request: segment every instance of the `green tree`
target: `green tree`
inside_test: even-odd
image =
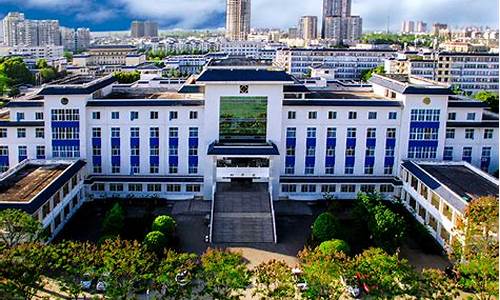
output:
[[[350,253],[350,248],[348,244],[345,241],[337,239],[326,241],[325,241],[320,244],[319,246],[319,250],[325,255],[333,255],[334,253],[341,252],[348,254]]]
[[[457,299],[460,293],[459,293],[457,285],[452,279],[448,278],[446,274],[442,271],[437,269],[423,269],[421,275],[420,286],[417,294],[417,298],[422,299],[429,299],[450,300]]]
[[[253,292],[253,296],[259,299],[281,299],[285,300],[290,299],[294,299],[296,295],[296,285],[290,269],[286,263],[282,261],[271,260],[271,261],[260,263],[253,271],[254,282],[255,288]]]
[[[140,78],[140,72],[138,71],[133,71],[131,72],[117,72],[113,73],[113,76],[117,79],[118,83],[123,84],[128,84],[133,83],[139,80]]]
[[[499,111],[499,96],[498,92],[485,91],[481,91],[475,94],[474,93],[474,98],[478,100],[482,101],[488,104],[488,105],[493,112],[498,113]]]
[[[339,223],[335,216],[329,212],[325,212],[318,216],[313,224],[312,231],[312,235],[314,240],[320,243],[326,241],[336,238],[339,234]]]
[[[163,233],[166,237],[170,237],[174,234],[176,226],[176,222],[175,221],[171,216],[163,215],[155,218],[152,225],[152,231],[159,231]]]
[[[115,203],[111,209],[107,212],[103,220],[102,227],[102,231],[103,235],[112,236],[118,236],[121,232],[123,228],[124,224],[125,215],[124,211],[122,207],[119,203]]]
[[[385,70],[383,65],[381,65],[374,68],[361,71],[361,80],[365,82],[368,82],[374,74],[385,74]]]
[[[23,244],[15,247],[3,250],[0,255],[0,295],[6,299],[32,299],[38,291],[44,287],[43,278],[44,268],[46,260],[40,248],[44,246],[40,244]]]
[[[47,61],[44,59],[38,59],[36,62],[36,68],[39,69],[47,68],[49,67]]]
[[[146,236],[144,240],[144,246],[150,251],[157,253],[162,253],[164,249],[167,244],[167,238],[164,233],[163,233],[159,231],[150,231]]]
[[[69,62],[73,60],[73,53],[70,51],[64,51],[64,54],[63,55]]]
[[[232,252],[228,250],[221,250],[208,248],[201,258],[202,270],[202,278],[205,284],[202,293],[211,297],[214,299],[225,300],[239,299],[243,291],[250,283],[250,275],[245,262],[241,254]]]
[[[298,256],[300,263],[300,267],[303,271],[303,275],[308,287],[305,291],[302,291],[302,296],[306,299],[316,300],[317,299],[339,299],[344,291],[344,287],[340,279],[345,274],[345,270],[349,268],[349,259],[343,252],[325,254],[317,248],[313,250],[305,249],[300,252]]]
[[[41,223],[28,214],[23,211],[14,209],[6,209],[1,211],[0,212],[0,248],[11,248],[23,243],[32,243],[40,241],[43,239],[43,229]]]
[[[47,67],[39,69],[40,77],[41,75],[42,80],[44,83],[49,82],[57,78],[58,76],[57,71],[52,67]]]
[[[34,84],[34,77],[27,67],[22,58],[16,57],[6,59],[3,63],[0,64],[0,73],[6,76],[10,81],[10,86],[21,84]]]
[[[160,291],[164,290],[165,292],[164,296],[173,299],[194,299],[194,291],[197,286],[197,281],[200,275],[200,267],[198,263],[198,258],[196,254],[186,253],[177,253],[173,251],[167,251],[164,258],[160,262],[156,270],[156,273],[153,279],[156,289]]]

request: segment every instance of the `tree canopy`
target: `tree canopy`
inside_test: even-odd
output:
[[[41,223],[30,215],[21,210],[11,209],[6,209],[1,211],[0,212],[0,248],[11,248],[23,243],[31,243],[41,241],[43,237],[43,229]]]
[[[117,72],[113,73],[113,76],[117,79],[118,83],[123,84],[128,84],[133,83],[139,80],[140,78],[140,73],[139,71],[125,72],[121,71],[123,72]]]
[[[374,74],[385,74],[384,66],[383,65],[370,69],[361,71],[361,80],[365,82],[369,82],[368,81],[373,75]]]
[[[499,96],[498,92],[485,91],[481,91],[475,94],[474,93],[474,98],[483,102],[487,103],[491,111],[498,113],[499,111]]]

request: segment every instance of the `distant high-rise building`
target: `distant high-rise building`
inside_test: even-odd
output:
[[[439,35],[439,32],[442,30],[446,30],[448,29],[448,25],[447,24],[439,23],[434,23],[432,27],[432,31],[433,35]]]
[[[426,23],[422,21],[418,21],[416,24],[416,33],[426,33],[427,31],[427,23]]]
[[[65,50],[74,51],[78,51],[87,50],[90,46],[90,38],[91,40],[90,31],[88,28],[77,28],[76,30],[72,28],[68,28],[62,27],[61,30],[61,34],[62,44]]]
[[[404,33],[414,33],[415,31],[415,22],[410,20],[406,20],[402,22],[401,32]]]
[[[144,36],[147,37],[158,37],[158,33],[159,27],[158,23],[153,21],[145,21],[144,24]]]
[[[323,9],[322,30],[321,34],[322,38],[336,41],[339,43],[347,42],[357,40],[361,37],[362,31],[362,19],[358,16],[352,16],[351,13],[352,0],[323,0]]]
[[[31,20],[25,19],[24,13],[13,12],[9,12],[2,22],[4,43],[8,46],[31,46],[61,45],[61,33],[58,20]]]
[[[291,27],[290,29],[289,27],[288,34],[288,38],[293,39],[295,39],[299,37],[299,35],[298,28],[296,27]]]
[[[226,38],[229,40],[246,40],[248,35],[250,32],[251,10],[251,0],[227,0],[226,23]]]
[[[317,24],[319,19],[315,16],[304,16],[300,18],[299,27],[299,32],[302,39],[307,40],[312,40],[317,39],[318,35]]]
[[[144,36],[145,32],[145,26],[144,22],[134,20],[136,21],[132,21],[131,26],[131,37],[134,38],[139,38]]]

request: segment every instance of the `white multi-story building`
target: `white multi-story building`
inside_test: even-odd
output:
[[[63,46],[47,45],[48,46],[38,47],[19,46],[11,47],[6,47],[0,52],[6,53],[6,55],[20,56],[25,57],[36,60],[39,59],[44,59],[49,62],[54,61],[61,59],[64,55],[64,51]]]
[[[170,86],[165,87],[155,78],[150,82],[142,80],[134,85],[118,85],[112,75],[95,80],[79,76],[41,87],[35,95],[9,102],[2,114],[9,116],[0,123],[0,165],[3,172],[27,159],[83,159],[86,163],[86,184],[88,198],[127,197],[178,199],[215,199],[227,182],[258,182],[271,201],[280,199],[301,200],[320,200],[326,192],[340,199],[354,199],[359,191],[381,193],[386,196],[400,196],[402,186],[400,166],[406,161],[465,161],[491,173],[498,170],[498,115],[488,113],[482,102],[453,95],[449,88],[432,81],[401,75],[373,75],[371,89],[346,87],[335,90],[315,90],[296,83],[293,77],[283,71],[275,71],[264,67],[233,65],[212,61],[200,75],[191,77],[177,92]]]
[[[384,64],[384,59],[388,58],[395,57],[396,51],[392,50],[376,49],[319,49],[297,48],[291,48],[287,49],[281,49],[277,51],[274,65],[285,69],[288,73],[301,77],[308,73],[311,67],[318,65],[322,65],[329,69],[335,69],[338,79],[359,79],[363,70],[367,70]]]
[[[61,34],[59,26],[59,21],[55,20],[30,20],[26,19],[23,13],[11,12],[3,19],[2,26],[3,24],[4,43],[8,46],[36,46],[57,45],[61,45]]]

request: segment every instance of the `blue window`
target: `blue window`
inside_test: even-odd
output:
[[[169,114],[169,120],[177,119],[178,117],[178,112],[176,111],[170,111]]]
[[[347,131],[347,138],[356,138],[356,128],[348,128]]]
[[[120,115],[119,112],[115,111],[116,112],[111,112],[111,119],[119,119]]]
[[[139,112],[137,111],[131,111],[130,114],[130,119],[131,121],[135,120],[139,118]]]
[[[190,127],[189,130],[189,137],[192,138],[197,138],[198,136],[198,128],[196,127]]]
[[[307,128],[307,138],[316,138],[316,128]]]
[[[178,138],[178,128],[176,127],[171,127],[173,128],[169,128],[169,137],[172,138]]]
[[[98,112],[92,112],[92,119],[97,120],[98,120],[102,117],[99,116],[101,116],[100,112],[96,111]]]
[[[388,116],[389,120],[396,120],[397,118],[397,112],[389,112]]]
[[[150,138],[159,138],[159,128],[157,127],[151,127],[150,130]]]
[[[120,128],[119,128],[113,127],[115,128],[111,128],[111,137],[114,138],[119,138],[120,136]]]
[[[139,132],[140,132],[138,127],[132,127],[131,129],[130,127],[130,132],[131,138],[139,138]]]
[[[327,138],[336,138],[336,128],[327,128]]]
[[[453,147],[445,147],[444,150],[443,159],[446,160],[450,161],[453,160]]]
[[[23,120],[25,119],[25,115],[24,112],[17,112],[16,115],[16,120],[19,121]]]
[[[289,138],[295,138],[296,136],[296,128],[287,128],[286,137]]]

